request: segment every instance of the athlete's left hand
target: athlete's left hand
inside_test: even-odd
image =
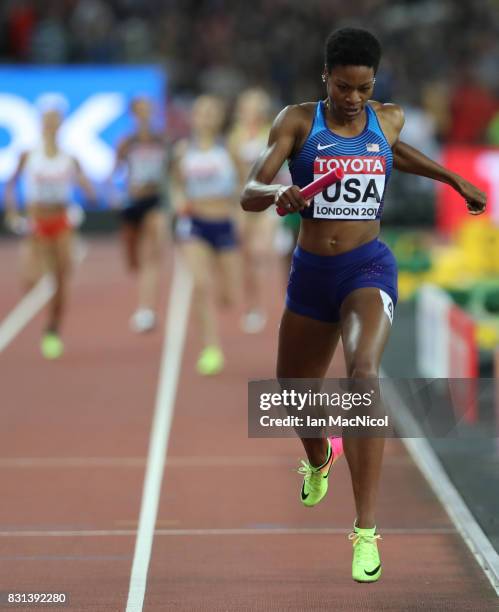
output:
[[[473,215],[479,215],[485,212],[487,201],[487,195],[472,184],[464,179],[460,177],[455,188],[461,196],[465,199],[468,210],[469,213]]]

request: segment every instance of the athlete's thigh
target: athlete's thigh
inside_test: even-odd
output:
[[[47,270],[47,267],[45,259],[40,247],[38,238],[33,237],[28,237],[20,243],[20,269],[22,282],[29,288],[35,284]]]
[[[198,238],[192,238],[180,244],[180,251],[194,279],[195,285],[208,287],[210,285],[213,277],[214,259],[211,247],[205,241]]]
[[[156,259],[160,256],[162,247],[166,232],[166,222],[164,213],[157,209],[153,209],[146,214],[140,227],[140,249],[142,260],[151,260]]]
[[[344,299],[340,309],[341,331],[347,372],[350,376],[354,370],[377,374],[382,355],[391,329],[391,317],[384,302],[379,288],[369,287],[367,288],[360,288],[352,292]],[[393,315],[393,303],[390,311]]]
[[[338,342],[340,331],[340,324],[324,322],[294,313],[286,308],[283,314],[279,331],[279,337],[277,367],[277,378],[323,378],[326,374]]]
[[[126,248],[129,248],[137,243],[139,235],[139,226],[135,223],[128,220],[124,220],[121,224],[120,230],[120,234],[123,242]]]
[[[217,252],[216,260],[220,275],[222,286],[223,295],[228,301],[232,302],[239,297],[241,272],[241,267],[240,254],[238,249],[235,248],[231,249],[224,249]]]
[[[143,235],[155,243],[156,245],[161,243],[165,237],[166,231],[166,216],[162,209],[155,208],[147,213],[143,221],[141,230]]]
[[[53,240],[51,246],[53,252],[54,270],[55,273],[60,276],[65,276],[70,272],[72,265],[73,232],[68,230],[62,233]]]
[[[264,255],[270,252],[272,248],[272,243],[276,225],[276,220],[270,217],[267,211],[259,214],[247,213],[241,228],[242,241],[244,250],[254,255]]]

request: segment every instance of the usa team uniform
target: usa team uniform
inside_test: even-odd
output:
[[[345,177],[316,196],[308,208],[300,212],[303,218],[323,220],[368,221],[381,219],[385,191],[392,169],[393,159],[392,150],[383,133],[374,110],[366,104],[367,121],[363,132],[355,137],[343,137],[332,132],[326,125],[324,104],[321,100],[317,106],[312,128],[302,148],[290,161],[289,167],[294,184],[302,188],[333,168],[340,167],[344,170]],[[320,256],[307,252],[299,246],[295,248],[287,292],[286,304],[289,310],[311,318],[327,322],[338,322],[341,303],[354,290],[365,287],[379,288],[385,311],[391,322],[397,299],[397,267],[395,259],[388,246],[376,239],[348,252],[330,256]]]

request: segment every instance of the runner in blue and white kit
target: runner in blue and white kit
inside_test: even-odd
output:
[[[277,372],[278,379],[325,377],[340,336],[342,340],[347,372],[353,383],[377,386],[381,356],[389,335],[397,293],[396,261],[390,251],[378,238],[385,189],[392,167],[449,184],[464,198],[471,214],[482,214],[486,205],[486,195],[461,177],[447,170],[398,139],[404,120],[403,110],[395,104],[383,104],[370,100],[382,49],[376,38],[365,30],[346,28],[333,33],[327,40],[323,75],[327,96],[325,100],[286,107],[276,118],[271,131],[267,148],[253,168],[241,198],[242,209],[258,212],[275,205],[290,212],[299,211],[303,218],[290,276],[286,304],[280,327]],[[375,508],[384,444],[383,437],[348,436],[343,439],[344,452],[350,469],[356,508],[356,518],[351,538],[354,546],[352,577],[361,582],[377,581],[381,574],[381,564],[377,547]],[[336,453],[327,438],[301,438],[309,459],[299,471],[305,475],[300,497],[304,505],[313,506],[327,493],[327,478]],[[324,191],[309,204],[301,197],[299,189],[334,165],[341,165],[345,172],[343,180]],[[289,163],[294,185],[290,186],[271,184],[286,159]]]
[[[197,362],[197,371],[203,375],[214,375],[220,373],[225,365],[217,323],[217,303],[232,305],[238,297],[240,272],[239,268],[238,243],[235,222],[235,207],[239,185],[237,168],[224,140],[222,131],[225,118],[225,105],[220,98],[204,94],[195,101],[192,111],[192,131],[190,139],[175,143],[172,172],[174,194],[173,201],[179,217],[176,227],[176,237],[181,244],[181,251],[194,279],[194,295],[193,306],[199,325],[202,349]],[[218,292],[213,290],[218,288],[217,279],[221,281]]]

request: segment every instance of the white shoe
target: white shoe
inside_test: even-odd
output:
[[[143,308],[139,308],[132,316],[130,320],[130,327],[134,332],[139,333],[144,333],[152,330],[156,325],[156,317],[155,313],[151,309]]]
[[[244,332],[248,334],[255,334],[259,333],[263,330],[265,326],[267,321],[267,316],[261,311],[257,310],[253,310],[246,313],[242,318],[241,323],[241,327]]]

